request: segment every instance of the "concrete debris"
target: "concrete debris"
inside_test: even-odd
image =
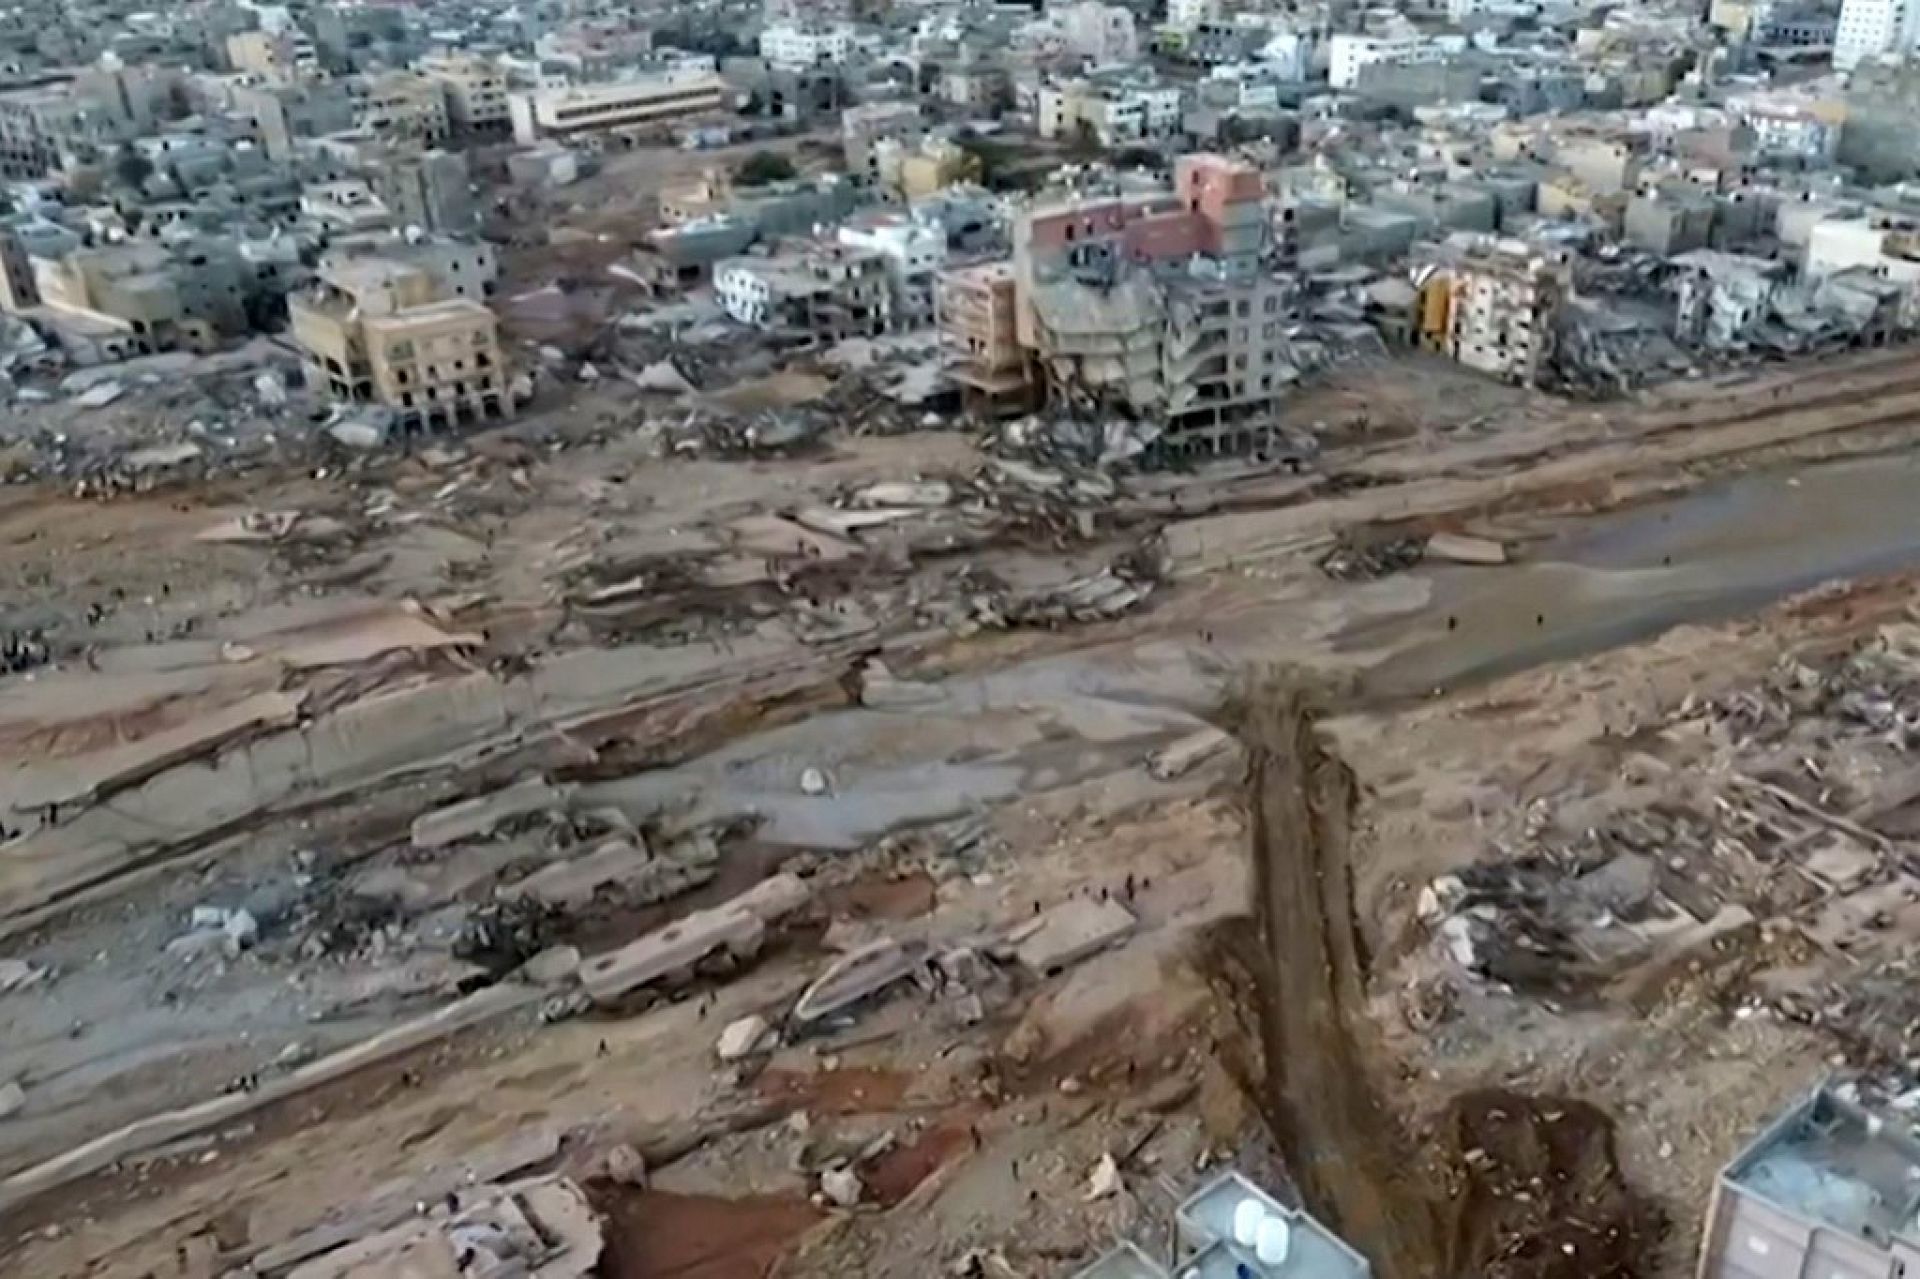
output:
[[[889,481],[867,485],[853,494],[852,505],[863,508],[938,508],[951,504],[955,498],[955,487],[947,481]]]
[[[945,692],[936,684],[898,679],[879,658],[870,658],[863,665],[858,675],[859,698],[861,705],[873,709],[914,709],[927,707],[945,700]]]
[[[819,796],[827,793],[830,787],[829,779],[823,771],[814,767],[808,767],[801,772],[799,786],[802,793],[809,796]]]
[[[1427,539],[1415,536],[1371,539],[1345,538],[1319,560],[1319,567],[1328,577],[1338,581],[1369,581],[1409,569],[1420,563],[1427,552]]]
[[[410,838],[415,849],[430,850],[469,840],[486,838],[502,826],[516,819],[563,807],[571,788],[550,786],[542,777],[530,776],[494,793],[475,797],[419,816],[412,824]]]
[[[605,1176],[616,1184],[643,1190],[648,1184],[648,1169],[645,1159],[636,1148],[626,1142],[613,1145],[607,1152],[604,1161]]]
[[[259,928],[255,917],[245,908],[226,908],[204,905],[193,908],[190,917],[190,931],[168,942],[167,951],[169,955],[191,960],[207,954],[218,953],[230,958],[251,947],[258,938]]]
[[[46,980],[51,971],[42,966],[15,959],[0,959],[0,995],[31,988]]]
[[[975,616],[983,625],[1040,627],[1053,628],[1069,623],[1082,623],[1117,619],[1142,606],[1155,590],[1152,580],[1130,578],[1110,567],[1055,587],[997,601],[984,599],[976,603]]]
[[[359,451],[371,451],[386,445],[391,430],[390,415],[378,409],[354,413],[326,427],[327,435],[342,446]]]
[[[1090,1202],[1112,1197],[1125,1189],[1117,1162],[1111,1152],[1104,1153],[1090,1173],[1084,1199]]]
[[[1506,546],[1497,540],[1444,532],[1434,534],[1427,540],[1425,551],[1427,557],[1460,564],[1489,566],[1508,563]]]
[[[677,395],[690,393],[698,389],[681,372],[672,361],[663,359],[648,365],[632,376],[633,383],[641,389]]]
[[[718,1038],[715,1048],[716,1057],[723,1063],[735,1062],[771,1047],[778,1041],[765,1017],[753,1014],[738,1019],[728,1024]]]
[[[769,927],[805,905],[812,895],[805,882],[794,875],[779,874],[718,906],[695,912],[614,951],[590,958],[580,969],[581,988],[598,1003],[607,1004],[654,983],[691,975],[701,963],[741,964],[758,953]]]
[[[654,855],[638,836],[610,838],[582,856],[555,862],[498,891],[501,898],[508,901],[527,899],[561,911],[578,911],[600,898],[615,900],[630,907],[671,899],[713,878],[719,854],[711,841],[686,841],[673,847],[674,856]]]
[[[597,1273],[604,1245],[600,1220],[577,1185],[563,1177],[545,1177],[507,1184],[463,1188],[428,1206],[421,1216],[351,1242],[288,1270],[286,1279],[390,1279],[394,1276],[420,1276],[425,1279],[501,1279],[510,1274],[535,1279],[583,1279]]]
[[[925,969],[930,955],[925,942],[882,939],[855,950],[833,961],[801,994],[791,1014],[794,1023],[806,1026],[842,1011],[900,981]]]
[[[861,1203],[865,1188],[858,1174],[850,1168],[823,1170],[820,1179],[820,1192],[830,1203],[843,1208],[851,1208]]]
[[[526,980],[534,985],[555,986],[571,981],[578,972],[582,959],[580,951],[572,945],[562,945],[548,948],[536,954],[526,962],[521,971]]]
[[[1202,763],[1229,748],[1233,742],[1231,735],[1210,725],[1185,736],[1154,752],[1148,758],[1148,771],[1156,779],[1166,781],[1183,776]]]
[[[95,384],[79,394],[73,397],[73,403],[78,407],[95,410],[104,408],[119,399],[126,391],[125,385],[116,381],[106,381]]]
[[[284,408],[288,400],[288,393],[284,379],[275,370],[267,369],[262,371],[255,376],[252,383],[255,394],[261,405],[269,409]]]
[[[1021,927],[1011,938],[1017,959],[1030,974],[1042,979],[1058,975],[1067,968],[1125,938],[1136,926],[1135,916],[1117,901],[1077,896],[1051,908]]]
[[[8,1081],[0,1084],[0,1121],[10,1118],[24,1108],[26,1098],[24,1090],[17,1081]]]

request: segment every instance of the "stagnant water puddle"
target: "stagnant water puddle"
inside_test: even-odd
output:
[[[1920,457],[1898,456],[1750,473],[1706,485],[1688,494],[1593,518],[1526,548],[1522,563],[1496,568],[1433,566],[1419,570],[1433,585],[1429,603],[1417,611],[1356,626],[1339,641],[1348,651],[1393,645],[1394,651],[1365,676],[1365,691],[1384,698],[1411,696],[1638,642],[1682,623],[1723,621],[1828,580],[1876,575],[1920,566],[1920,504],[1912,498],[1920,479]]]

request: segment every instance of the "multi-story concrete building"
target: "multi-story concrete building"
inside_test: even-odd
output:
[[[1052,403],[1156,418],[1193,438],[1254,418],[1269,419],[1296,372],[1291,364],[1283,319],[1287,291],[1260,267],[1271,227],[1259,171],[1244,162],[1201,153],[1178,160],[1173,191],[1145,196],[1082,197],[1033,207],[1014,222],[1015,333],[1030,353],[1043,397]]]
[[[355,105],[346,83],[337,81],[304,81],[296,84],[235,87],[232,95],[233,109],[248,121],[255,136],[273,161],[284,162],[292,157],[295,141],[349,130],[354,126]]]
[[[839,227],[837,237],[841,244],[878,253],[885,259],[892,288],[892,321],[897,328],[915,328],[932,322],[935,317],[935,279],[946,258],[946,237],[940,229],[902,214],[883,211],[858,217]]]
[[[58,169],[68,156],[77,152],[109,150],[138,133],[128,115],[113,102],[81,92],[71,80],[57,80],[50,83],[0,92],[0,178],[39,178]]]
[[[31,261],[21,240],[10,227],[0,226],[0,309],[14,313],[37,308],[42,304]]]
[[[1920,1274],[1920,1145],[1899,1120],[1878,1117],[1823,1087],[1775,1121],[1724,1168],[1712,1192],[1697,1273],[1701,1279],[1891,1279]]]
[[[1913,52],[1920,39],[1920,5],[1911,0],[1843,0],[1834,39],[1833,64],[1837,70],[1849,71],[1864,61],[1887,55],[1903,55]]]
[[[837,23],[807,22],[777,24],[762,30],[758,42],[759,53],[772,70],[796,73],[823,67],[837,67],[845,64],[854,49],[854,34],[851,25]]]
[[[409,142],[424,146],[437,146],[448,140],[450,129],[448,102],[439,82],[418,74],[397,71],[378,74],[350,82],[349,91],[353,103],[355,128],[389,140]]]
[[[952,360],[946,372],[960,387],[967,411],[991,418],[1025,411],[1030,407],[1035,386],[1028,348],[1020,342],[1017,325],[1018,289],[1012,263],[1002,261],[949,270],[939,275],[937,313],[944,342]]]
[[[877,251],[835,243],[807,242],[792,250],[768,257],[735,258],[718,264],[714,272],[714,296],[728,315],[743,324],[804,335],[824,343],[855,336],[877,336],[892,328],[892,286],[886,257]]]
[[[1571,265],[1566,252],[1541,250],[1520,241],[1479,236],[1457,236],[1448,242],[1450,261],[1422,284],[1422,337],[1464,365],[1520,385],[1540,385],[1548,373],[1556,344],[1558,316],[1572,290]]]
[[[300,72],[295,43],[291,35],[258,29],[230,34],[225,41],[227,58],[234,70],[256,76],[265,84],[290,84],[297,78]]]
[[[1095,65],[1122,65],[1134,62],[1140,57],[1140,45],[1132,11],[1119,5],[1102,3],[1098,0],[1080,0],[1051,9],[1048,17],[1059,29],[1066,52],[1084,58]]]
[[[1897,286],[1902,291],[1897,323],[1908,330],[1920,326],[1920,217],[1877,210],[1858,216],[1829,218],[1815,222],[1810,229],[1801,276],[1806,284],[1817,284],[1855,269]]]
[[[1456,37],[1433,37],[1410,30],[1392,34],[1335,33],[1328,42],[1329,59],[1328,78],[1330,86],[1337,89],[1352,89],[1358,86],[1363,71],[1368,67],[1380,64],[1409,65],[1440,61],[1465,49],[1465,39]]]
[[[513,130],[506,71],[494,60],[467,54],[437,54],[419,60],[415,67],[421,74],[440,85],[446,100],[449,125],[453,132],[467,139],[506,137]]]
[[[534,90],[509,96],[515,139],[527,146],[548,137],[560,139],[654,126],[723,109],[728,100],[727,85],[718,75],[708,72],[666,74],[610,83]]]
[[[310,384],[344,403],[383,405],[393,411],[402,428],[444,428],[504,415],[510,406],[495,316],[485,304],[472,298],[446,296],[430,272],[414,264],[367,255],[327,263],[313,289],[289,301],[293,335],[304,354]]]
[[[1178,132],[1181,122],[1183,94],[1179,87],[1114,83],[1092,79],[1082,79],[1042,87],[1039,94],[1038,131],[1044,139],[1065,139],[1083,135],[1093,138],[1105,147],[1116,147],[1139,141],[1171,137]]]
[[[1753,135],[1754,155],[1765,160],[1794,162],[1813,167],[1829,166],[1836,157],[1846,113],[1844,104],[1836,100],[1755,94],[1729,100],[1728,108]]]
[[[371,188],[399,226],[446,233],[470,232],[479,217],[466,154],[437,148],[425,151],[391,150],[366,168]]]
[[[919,107],[911,102],[880,102],[851,107],[842,112],[841,127],[844,155],[848,171],[875,181],[880,176],[875,147],[882,141],[891,141],[906,146],[916,145],[925,132],[925,120]]]

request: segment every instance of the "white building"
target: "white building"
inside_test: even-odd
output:
[[[1049,16],[1060,31],[1065,49],[1098,65],[1132,63],[1141,56],[1133,12],[1120,6],[1104,4],[1096,0],[1081,1],[1053,9]]]
[[[1302,82],[1308,79],[1312,62],[1313,44],[1309,38],[1295,31],[1274,31],[1258,55],[1259,62],[1277,78],[1289,82]]]
[[[847,24],[778,24],[764,29],[759,38],[759,52],[774,70],[798,72],[818,67],[843,65],[854,49],[854,30]]]
[[[756,269],[753,263],[745,260],[736,260],[719,264],[713,276],[714,297],[725,313],[740,323],[757,327],[765,325],[769,317],[773,291],[769,277]]]
[[[1180,31],[1190,31],[1217,15],[1220,0],[1168,0],[1168,25]]]
[[[1920,42],[1920,4],[1913,0],[1844,0],[1837,27],[1832,61],[1835,69],[1849,71],[1863,60],[1886,54],[1911,53]]]
[[[535,90],[510,95],[509,106],[516,141],[528,146],[547,136],[562,138],[650,125],[721,109],[728,102],[728,87],[716,76],[705,72],[686,75],[667,75],[603,84]]]
[[[1239,111],[1253,113],[1268,112],[1279,109],[1278,81],[1293,78],[1267,63],[1251,64],[1218,65],[1209,72],[1209,83],[1232,85],[1237,95],[1231,104]]]
[[[1837,272],[1853,268],[1867,268],[1879,276],[1911,287],[1920,283],[1920,219],[1874,211],[1863,216],[1825,219],[1814,224],[1809,235],[1803,275],[1807,283],[1815,283]]]
[[[1730,101],[1729,106],[1738,120],[1754,134],[1756,152],[1767,158],[1799,160],[1810,165],[1826,165],[1835,159],[1844,120],[1843,104],[1788,99],[1777,96],[1754,96]]]
[[[1119,87],[1078,80],[1059,85],[1044,85],[1040,91],[1037,115],[1040,136],[1049,139],[1070,138],[1084,129],[1104,147],[1117,147],[1147,139],[1170,137],[1178,131],[1182,119],[1183,93],[1178,87]]]
[[[894,291],[893,314],[895,324],[915,328],[934,322],[935,279],[946,260],[946,236],[939,227],[896,213],[876,213],[850,221],[837,229],[839,243],[880,253],[886,262],[889,279]]]
[[[1411,64],[1439,60],[1451,52],[1465,49],[1465,39],[1432,39],[1414,32],[1389,35],[1334,34],[1329,43],[1329,85],[1336,89],[1350,89],[1356,86],[1364,68],[1377,63]]]

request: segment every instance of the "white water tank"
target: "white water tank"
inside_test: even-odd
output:
[[[1290,1226],[1286,1220],[1276,1215],[1263,1216],[1258,1228],[1255,1246],[1255,1254],[1258,1261],[1266,1266],[1276,1266],[1286,1260],[1290,1249]]]
[[[1242,1201],[1236,1206],[1232,1220],[1232,1236],[1235,1243],[1243,1247],[1255,1247],[1259,1229],[1267,1214],[1264,1206],[1256,1199],[1249,1198]]]

